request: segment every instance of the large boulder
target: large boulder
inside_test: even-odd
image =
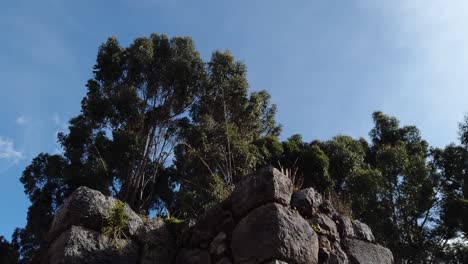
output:
[[[342,238],[353,238],[355,235],[353,224],[353,222],[350,217],[342,215],[337,215],[335,218],[335,220],[338,224],[338,229]]]
[[[297,192],[292,195],[291,203],[291,207],[297,209],[302,216],[306,217],[310,217],[318,211],[319,207],[322,203],[322,198],[321,194],[316,191],[315,189],[311,188],[306,188]]]
[[[177,256],[176,262],[174,263],[179,264],[212,264],[209,252],[207,250],[193,249],[182,249]]]
[[[161,263],[172,263],[175,258],[176,250],[176,239],[169,229],[166,223],[161,218],[157,218],[146,221],[138,230],[136,234],[135,239],[141,247],[140,252],[140,264]]]
[[[325,263],[328,264],[348,264],[350,263],[346,254],[342,249],[339,243],[337,242],[335,242],[332,247],[332,249],[329,253],[329,255]]]
[[[289,178],[273,167],[267,167],[257,171],[238,184],[235,188],[232,194],[232,209],[235,216],[239,218],[247,214],[251,210],[265,204],[275,202],[286,206],[290,204],[293,188],[293,184]]]
[[[213,240],[210,245],[210,254],[215,256],[217,257],[221,256],[225,256],[227,252],[229,247],[227,244],[227,237],[226,233],[222,232],[220,232]]]
[[[349,264],[349,261],[346,254],[342,249],[340,244],[338,241],[332,242],[325,236],[320,236],[319,234],[319,263],[324,264]]]
[[[232,230],[234,227],[234,220],[230,208],[231,205],[229,200],[227,200],[210,208],[203,214],[199,218],[196,222],[192,230],[190,241],[190,246],[196,246],[200,245],[204,248],[208,248],[209,244],[214,237],[220,232],[227,230]]]
[[[325,214],[319,214],[321,213],[314,215],[310,221],[314,229],[315,230],[320,234],[318,235],[327,236],[332,242],[338,240],[340,240],[340,238],[335,222]]]
[[[96,263],[109,264],[133,264],[138,262],[138,248],[135,243],[130,240],[118,239],[112,239],[95,231],[78,226],[71,226],[68,230],[62,233],[49,247],[46,254],[42,259],[42,264],[92,264]]]
[[[73,226],[82,226],[96,231],[100,231],[105,223],[106,219],[110,216],[111,210],[115,207],[118,200],[114,198],[104,196],[101,192],[84,187],[79,187],[69,196],[60,208],[54,218],[48,235],[50,240],[58,236],[59,234]],[[130,236],[134,235],[143,224],[142,219],[125,204],[125,210],[130,218],[128,225],[125,231]]]
[[[356,238],[367,241],[371,242],[375,241],[372,231],[369,227],[369,226],[357,220],[356,219],[353,223],[354,233],[356,237]]]
[[[317,236],[310,226],[298,213],[286,208],[278,204],[272,203],[259,207],[251,212],[239,222],[233,232],[231,243],[232,254],[234,259],[234,264],[254,264],[263,263],[268,260],[277,259],[292,264],[315,264],[318,260],[318,241]]]
[[[377,263],[382,264],[393,264],[394,262],[393,256],[391,251],[387,248],[364,241],[356,239],[345,239],[344,243],[348,257],[353,264],[373,264]]]

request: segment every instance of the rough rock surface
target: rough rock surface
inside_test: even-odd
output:
[[[316,214],[310,221],[311,223],[317,230],[321,235],[327,236],[333,241],[338,240],[339,242],[340,238],[338,231],[337,232],[337,227],[334,221],[326,215],[322,214]]]
[[[182,249],[179,253],[176,260],[176,264],[211,264],[211,260],[209,252],[207,250],[193,249],[194,250],[186,249]]]
[[[306,217],[310,217],[318,211],[319,207],[322,203],[322,198],[321,194],[316,191],[315,189],[311,188],[307,188],[293,194],[291,201],[291,206],[299,211],[302,215]]]
[[[176,240],[162,219],[155,218],[144,223],[138,230],[135,237],[137,244],[141,245],[140,250],[140,264],[161,263],[171,263],[176,253]]]
[[[62,233],[53,243],[50,247],[46,259],[43,263],[54,264],[76,264],[109,263],[124,264],[137,263],[138,259],[138,249],[134,241],[121,239],[117,240],[112,240],[98,232],[77,226],[72,226],[67,231]]]
[[[336,218],[336,221],[338,224],[341,237],[347,238],[351,238],[355,236],[355,234],[353,224],[351,218],[350,218],[347,216],[338,215]]]
[[[393,263],[392,253],[387,249],[376,244],[371,230],[366,224],[337,213],[330,201],[324,200],[320,194],[311,188],[294,193],[290,179],[272,167],[262,169],[248,177],[236,187],[230,197],[209,209],[198,220],[188,219],[182,223],[167,221],[159,218],[153,219],[141,218],[127,206],[125,208],[130,220],[125,230],[125,239],[111,238],[102,233],[103,226],[117,200],[85,187],[78,188],[66,201],[59,210],[48,233],[48,243],[42,250],[40,260],[42,264],[85,263],[198,264],[311,264],[319,263],[334,264]]]
[[[353,222],[353,225],[354,231],[356,238],[371,242],[373,242],[375,239],[370,228],[365,224],[357,220]]]
[[[344,241],[345,247],[349,257],[353,264],[372,264],[376,263],[383,264],[391,264],[394,262],[392,254],[390,250],[386,248],[379,245],[372,244],[368,242],[356,239],[348,239]]]
[[[243,263],[247,264],[262,263],[270,259],[278,259],[293,264],[304,264],[317,263],[318,251],[318,243],[317,236],[308,223],[298,214],[289,209],[285,208],[281,205],[272,203],[260,207],[254,210],[241,220],[234,230],[231,245],[233,255],[234,259],[234,263]]]
[[[100,231],[103,224],[110,214],[112,208],[116,205],[117,199],[111,197],[107,197],[98,191],[93,190],[86,187],[79,187],[68,197],[54,218],[51,228],[49,231],[49,238],[54,238],[62,232],[74,225],[77,226],[82,226],[96,231]],[[142,220],[136,213],[132,211],[128,205],[125,205],[126,212],[130,216],[130,220],[128,223],[128,229],[125,231],[130,235],[134,235],[143,224]]]
[[[268,167],[260,170],[246,178],[246,179],[236,186],[231,196],[232,198],[232,209],[235,216],[238,217],[243,216],[251,210],[257,207],[265,204],[274,202],[285,205],[289,205],[290,204],[293,187],[292,183],[289,178],[285,176],[278,170],[272,167]]]

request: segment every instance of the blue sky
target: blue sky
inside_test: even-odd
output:
[[[241,0],[233,1],[211,0],[79,0],[5,0],[0,2],[0,207],[2,214],[0,221],[0,234],[9,238],[15,227],[24,227],[26,220],[26,212],[29,204],[19,180],[22,171],[39,152],[58,152],[55,133],[66,130],[66,121],[79,112],[81,98],[85,95],[85,81],[90,78],[98,46],[110,36],[117,36],[125,46],[137,37],[155,32],[174,36],[185,35],[193,38],[204,59],[208,59],[215,49],[228,49],[248,66],[250,84],[253,90],[266,89],[272,94],[272,99],[279,107],[278,119],[283,125],[283,139],[294,133],[301,133],[306,140],[330,138],[338,134],[346,134],[358,137],[367,135],[372,126],[371,113],[377,109],[396,116],[405,124],[417,125],[431,145],[442,146],[457,140],[457,124],[468,111],[467,69],[468,65],[468,2],[461,0],[397,0],[393,1],[359,0],[352,1],[332,0]]]

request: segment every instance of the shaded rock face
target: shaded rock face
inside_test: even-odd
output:
[[[118,200],[114,198],[105,196],[100,192],[84,187],[80,187],[68,197],[54,218],[51,228],[48,234],[48,243],[45,253],[40,257],[41,263],[48,264],[83,263],[156,263],[173,263],[176,252],[175,239],[162,219],[143,220],[125,204],[125,211],[130,219],[125,227],[122,239],[109,237],[102,232],[106,220],[110,215]]]
[[[259,206],[269,203],[277,203],[285,205],[289,205],[293,189],[293,185],[289,178],[284,176],[282,173],[272,167],[268,167],[262,169],[251,175],[235,187],[235,189],[231,196],[232,198],[232,210],[235,216],[238,217],[244,216],[249,211]]]
[[[105,219],[109,217],[112,208],[116,205],[117,199],[111,197],[107,197],[98,191],[93,190],[86,187],[80,187],[73,192],[66,200],[54,218],[48,234],[49,238],[54,238],[62,232],[68,229],[73,225],[86,227],[90,229],[99,231],[103,225]],[[125,205],[125,210],[130,218],[126,232],[130,235],[134,235],[143,224],[142,220],[136,213],[132,211],[128,205]]]
[[[271,203],[260,207],[254,210],[241,220],[234,230],[231,243],[234,263],[243,263],[247,264],[262,263],[267,260],[276,259],[298,264],[317,263],[318,251],[318,243],[317,234],[313,231],[311,227],[298,213],[293,211],[278,204]]]
[[[109,215],[117,200],[85,187],[80,187],[68,198],[55,217],[48,235],[49,240],[41,259],[42,263],[60,264],[65,263],[104,263],[217,264],[314,264],[319,263],[338,264],[393,263],[392,253],[384,247],[375,244],[372,232],[368,226],[363,223],[337,213],[330,202],[313,189],[309,188],[293,193],[293,186],[289,178],[272,167],[262,169],[248,177],[236,187],[231,196],[221,203],[209,209],[196,221],[187,221],[176,229],[170,222],[159,219],[142,219],[127,206],[124,208],[131,219],[124,231],[125,237],[118,239],[107,237],[102,231],[104,221]]]
[[[322,196],[315,189],[311,188],[307,188],[293,194],[291,202],[291,206],[299,211],[303,215],[309,217],[316,213],[319,207],[322,203]]]
[[[364,241],[356,239],[346,239],[344,243],[350,259],[352,263],[367,264],[375,263],[386,264],[391,264],[394,262],[392,254],[390,250],[384,247],[377,245]]]
[[[133,241],[124,239],[112,240],[98,232],[78,226],[71,226],[68,230],[62,233],[51,245],[45,258],[44,263],[64,264],[99,263],[111,263],[124,264],[137,263],[138,259],[138,247]]]

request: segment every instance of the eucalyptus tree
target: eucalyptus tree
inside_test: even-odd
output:
[[[279,135],[280,129],[275,120],[276,106],[270,103],[270,95],[265,91],[249,92],[246,66],[242,62],[236,61],[230,52],[215,51],[212,55],[211,59],[207,64],[207,82],[202,91],[199,98],[194,104],[190,112],[190,121],[183,134],[184,142],[178,145],[175,157],[175,166],[181,181],[180,193],[185,195],[189,201],[198,201],[189,204],[199,208],[192,208],[185,213],[193,213],[200,212],[203,206],[217,200],[216,196],[222,195],[224,188],[231,188],[239,181],[259,166],[265,165],[265,158],[270,155],[261,151],[268,151],[268,147],[259,149],[260,141],[265,138],[274,139]]]
[[[69,134],[60,134],[60,140],[65,151],[64,155],[69,162],[68,171],[73,186],[85,185],[91,183],[93,188],[112,193],[130,205],[134,210],[148,212],[154,202],[157,184],[170,157],[177,142],[180,127],[187,122],[186,114],[196,99],[205,82],[205,73],[204,64],[191,39],[186,37],[177,37],[170,39],[164,35],[153,34],[149,37],[138,38],[127,48],[122,48],[116,38],[111,38],[100,47],[94,69],[94,78],[87,82],[88,92],[82,102],[82,110],[80,115],[72,119]]]

